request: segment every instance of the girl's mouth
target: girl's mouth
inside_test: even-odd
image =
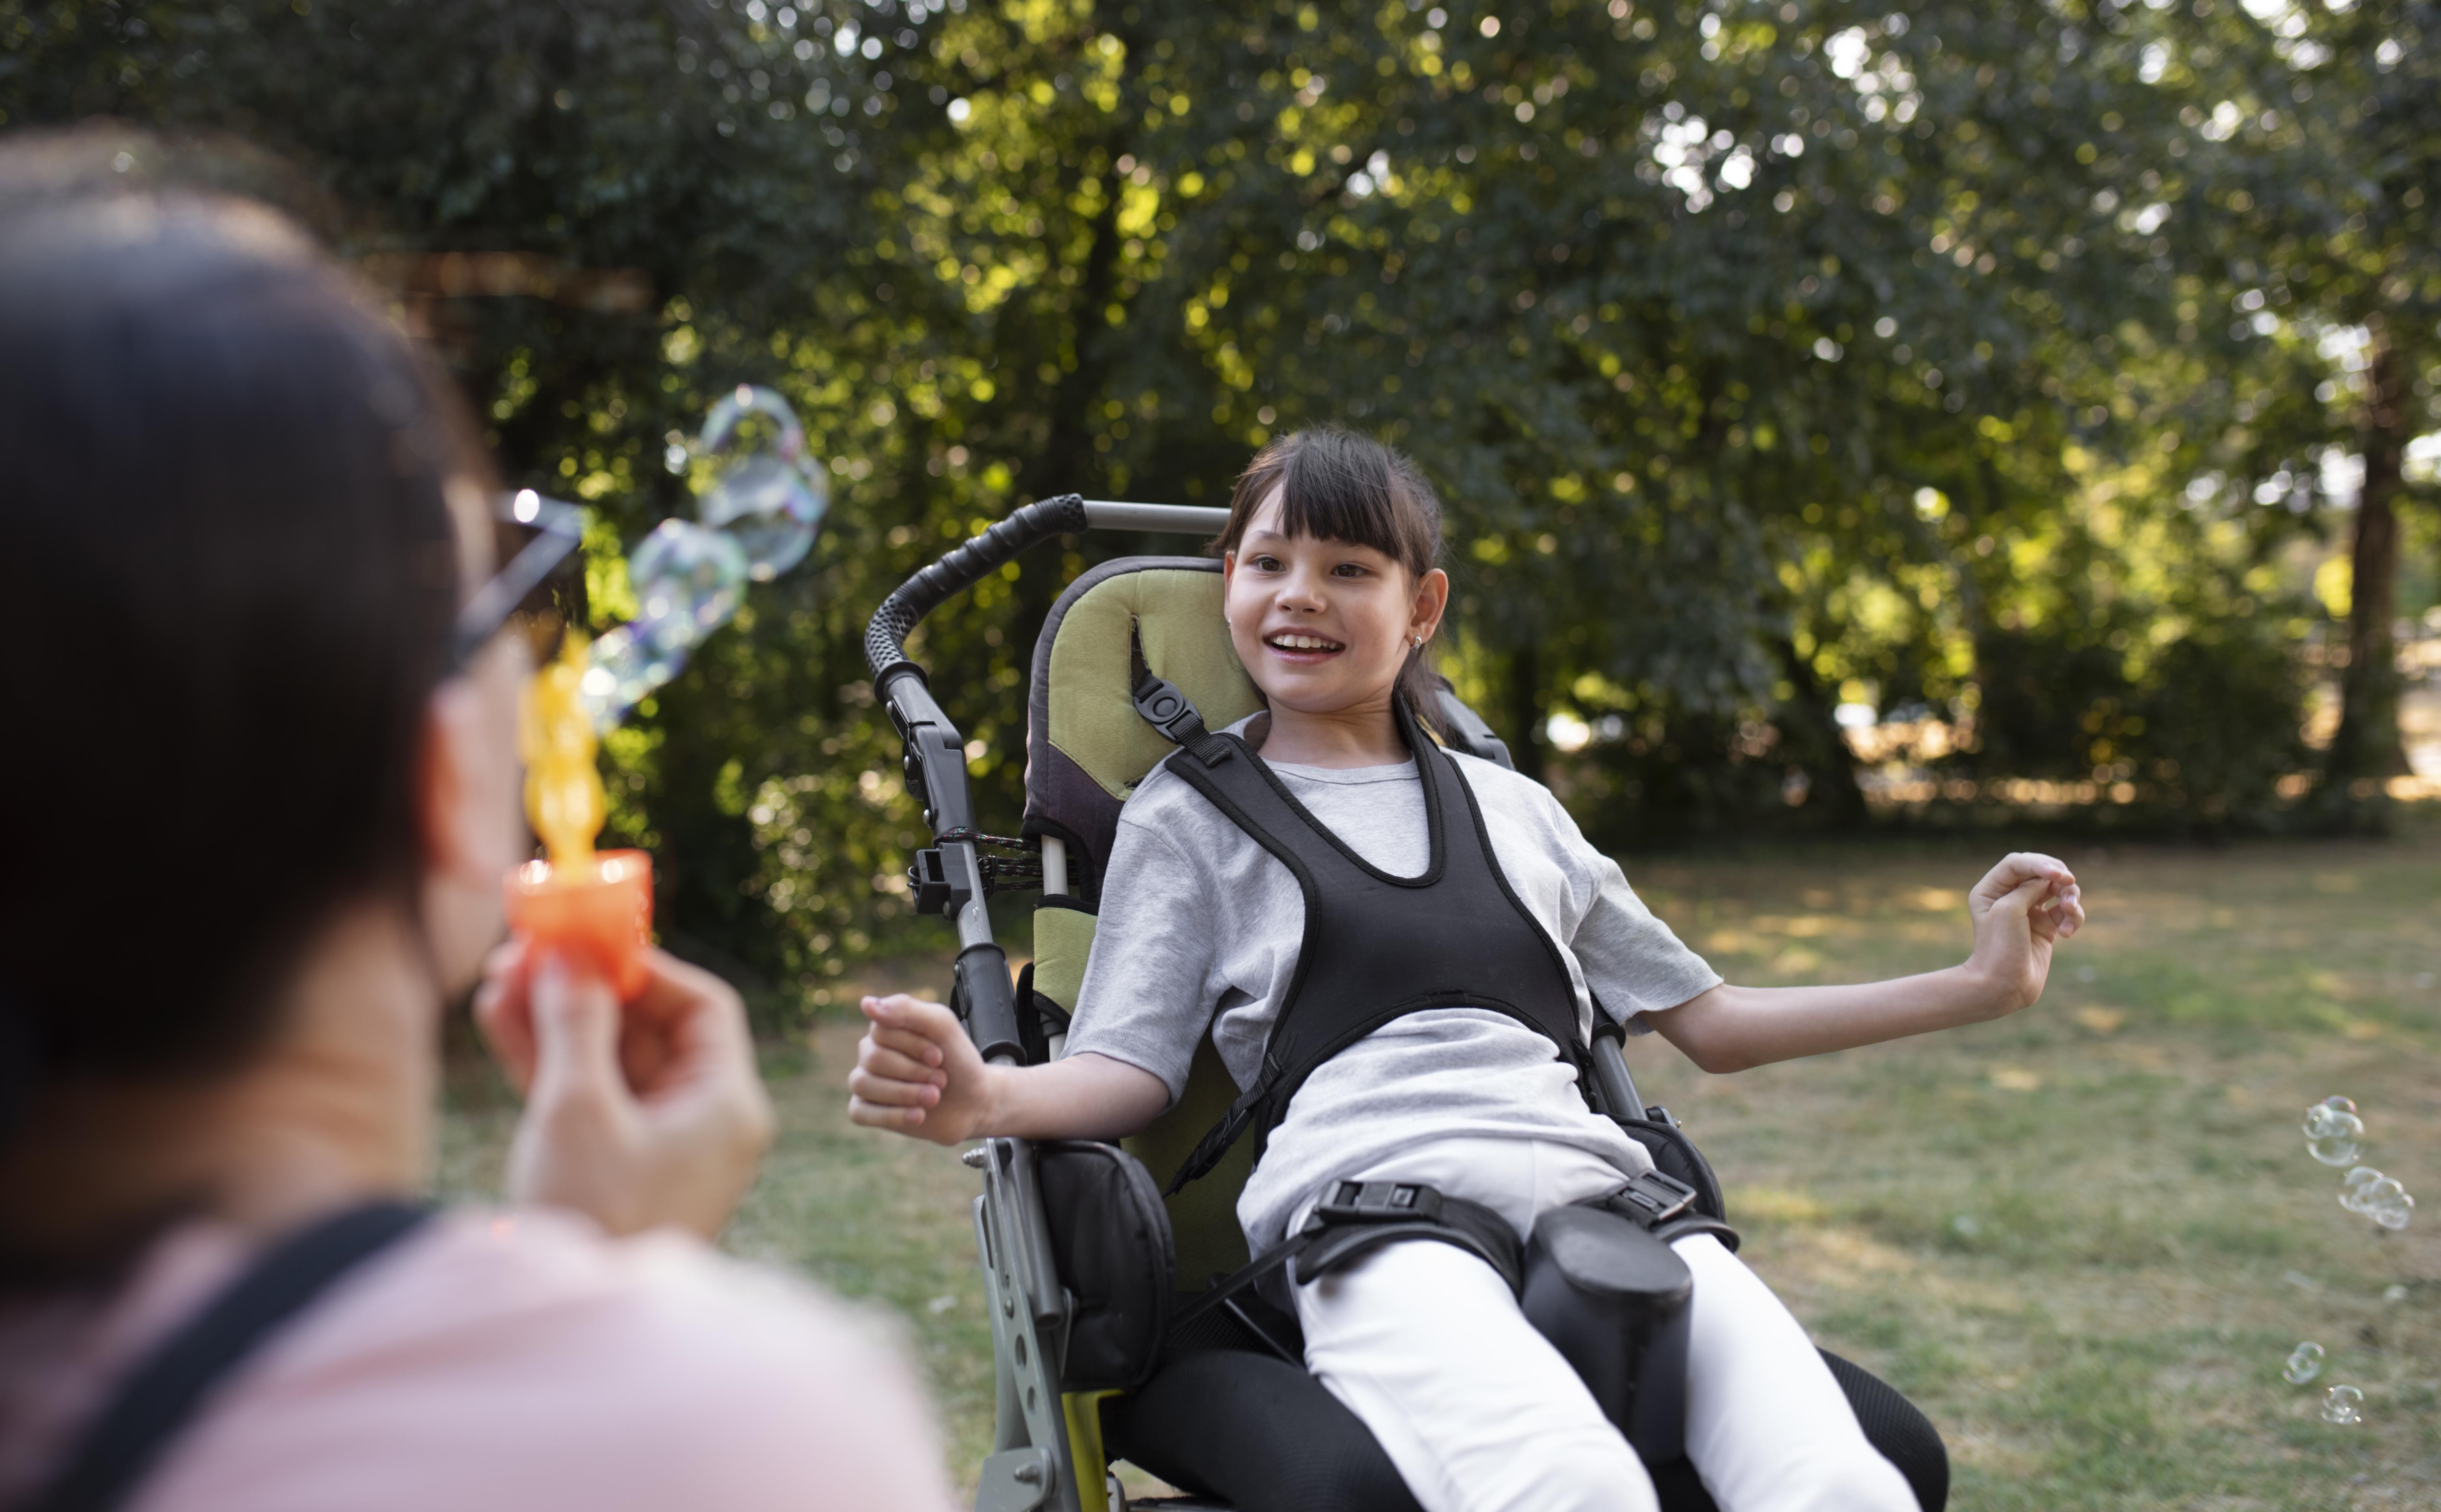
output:
[[[1276,632],[1263,638],[1265,645],[1285,659],[1294,662],[1316,662],[1346,650],[1343,643],[1325,638],[1302,632]]]

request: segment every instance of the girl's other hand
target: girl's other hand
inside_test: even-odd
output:
[[[859,1006],[871,1023],[859,1047],[858,1065],[849,1076],[851,1120],[857,1124],[894,1130],[950,1146],[990,1132],[993,1075],[953,1013],[945,1006],[901,994],[884,998],[865,997]]]
[[[520,944],[496,950],[475,1001],[476,1018],[493,1051],[528,1101],[509,1155],[509,1189],[514,1201],[573,1208],[618,1234],[672,1224],[715,1237],[752,1181],[775,1123],[758,1071],[743,1004],[725,981],[656,949],[645,952],[647,981],[638,998],[623,1006],[606,981],[552,954],[533,961]]]
[[[2056,858],[2034,853],[2016,853],[2005,857],[1978,883],[1967,900],[1974,931],[1974,947],[1966,967],[1989,985],[1995,1016],[2016,1011],[2038,999],[2045,984],[2054,945],[2072,936],[2086,922],[2078,883],[2070,869]]]

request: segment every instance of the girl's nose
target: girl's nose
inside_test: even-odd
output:
[[[1302,572],[1292,575],[1278,589],[1275,602],[1283,611],[1296,613],[1318,613],[1323,606],[1320,595],[1315,585]]]

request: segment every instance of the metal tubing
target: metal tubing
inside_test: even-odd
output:
[[[1608,1114],[1615,1119],[1640,1119],[1644,1117],[1644,1107],[1626,1066],[1618,1040],[1608,1035],[1597,1033],[1592,1044],[1592,1061],[1597,1086]]]
[[[1084,508],[1090,528],[1218,536],[1226,525],[1229,512],[1224,508],[1085,500]]]

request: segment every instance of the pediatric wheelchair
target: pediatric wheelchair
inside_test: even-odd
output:
[[[1243,1281],[1254,1269],[1234,1207],[1254,1162],[1251,1143],[1234,1144],[1204,1176],[1164,1195],[1153,1179],[1183,1170],[1239,1093],[1206,1036],[1177,1105],[1124,1145],[989,1138],[961,1157],[984,1177],[972,1212],[995,1347],[996,1432],[976,1490],[976,1512],[1412,1512],[1417,1504],[1368,1430],[1304,1368],[1294,1319]],[[905,651],[907,635],[929,612],[1040,543],[1089,530],[1218,536],[1223,509],[1092,501],[1071,495],[1029,504],[916,572],[876,611],[864,642],[878,699],[903,741],[907,790],[922,803],[932,838],[909,870],[916,909],[950,918],[959,935],[951,1004],[985,1059],[1033,1064],[1058,1054],[1093,942],[1099,884],[1126,796],[1177,747],[1158,725],[1173,693],[1217,730],[1261,707],[1221,627],[1220,562],[1208,557],[1125,557],[1087,570],[1057,600],[1035,646],[1028,699],[1025,813],[1019,837],[985,835],[973,809],[963,738]],[[1901,1470],[1927,1512],[1944,1505],[1947,1455],[1933,1426],[1896,1391],[1855,1365],[1824,1352],[1870,1440]],[[1590,1046],[1591,1101],[1649,1147],[1673,1186],[1721,1220],[1718,1183],[1665,1110],[1641,1102],[1613,1034]],[[1038,888],[1032,959],[1013,982],[985,906],[992,891]],[[1632,1433],[1668,1512],[1710,1512],[1714,1504],[1682,1453]],[[1507,748],[1444,685],[1437,720],[1443,745],[1508,765]],[[1184,1497],[1128,1500],[1111,1465],[1124,1459],[1183,1489]],[[1684,1379],[1644,1385],[1646,1408],[1674,1400]]]

